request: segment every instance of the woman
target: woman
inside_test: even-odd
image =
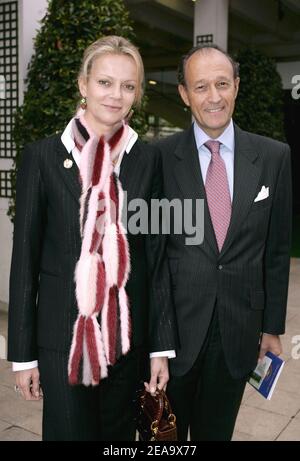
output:
[[[145,353],[174,350],[172,319],[168,273],[165,261],[163,239],[158,235],[144,235],[139,232],[126,233],[121,220],[123,208],[137,198],[147,201],[160,196],[161,182],[159,158],[154,148],[141,143],[127,122],[132,107],[140,105],[144,77],[143,64],[138,51],[130,42],[120,37],[110,36],[97,40],[85,52],[78,80],[81,97],[81,108],[62,133],[34,143],[25,148],[18,175],[15,229],[10,283],[9,342],[8,359],[14,362],[17,387],[27,400],[41,399],[40,384],[44,398],[43,440],[135,440],[135,428],[131,403],[145,360]],[[163,388],[169,378],[165,357],[152,359],[151,383]],[[133,212],[128,211],[128,222]]]

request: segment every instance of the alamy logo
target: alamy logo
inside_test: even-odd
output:
[[[202,245],[204,237],[204,199],[186,199],[182,200],[176,199],[171,200],[165,199],[151,199],[149,203],[146,200],[138,198],[127,201],[127,192],[124,190],[124,200],[122,214],[122,221],[125,231],[133,235],[141,234],[148,235],[168,235],[173,234],[185,236],[185,245]],[[105,223],[104,212],[106,204],[104,200],[100,200],[98,204],[99,217],[97,218],[96,225],[97,230],[100,235],[105,232]],[[114,202],[110,199],[110,206],[111,219],[114,224],[117,220],[117,210]]]
[[[292,348],[291,354],[292,358],[296,360],[300,359],[300,335],[295,335],[294,337],[293,335],[291,342],[296,345]]]
[[[296,85],[292,88],[292,90],[291,94],[293,99],[297,100],[300,99],[300,75],[294,75],[291,81],[292,85]]]

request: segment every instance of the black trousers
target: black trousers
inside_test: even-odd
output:
[[[167,387],[167,393],[174,412],[177,418],[178,438],[181,442],[187,440],[188,428],[190,428],[190,437],[192,441],[229,441],[232,436],[236,419],[247,380],[247,376],[241,379],[232,378],[226,365],[219,328],[217,308],[215,309],[205,342],[192,368],[184,376],[172,376]]]
[[[136,430],[134,418],[134,403],[135,393],[140,381],[143,368],[147,359],[146,355],[142,349],[133,350],[119,360],[115,366],[110,369],[109,377],[101,381],[99,386],[94,387],[81,385],[75,386],[69,386],[67,373],[68,367],[68,354],[60,352],[40,349],[39,354],[39,366],[41,386],[44,394],[43,413],[43,441],[126,441],[135,440]]]

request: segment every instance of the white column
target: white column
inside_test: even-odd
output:
[[[219,46],[227,52],[228,30],[228,18],[229,0],[198,0],[195,2],[194,19],[194,45],[197,45],[197,38],[205,41],[205,36],[213,35],[213,43]]]
[[[48,0],[19,0],[19,77],[19,103],[22,104],[24,91],[25,87],[24,80],[26,78],[28,65],[34,50],[34,39],[40,27],[39,21],[43,18],[46,12],[48,4]]]

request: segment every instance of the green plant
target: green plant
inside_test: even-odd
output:
[[[15,211],[15,190],[16,176],[22,151],[25,144],[61,131],[73,115],[79,100],[79,94],[77,86],[77,77],[83,53],[87,46],[100,37],[106,35],[119,35],[134,41],[134,35],[129,14],[126,10],[122,0],[103,0],[99,1],[89,0],[49,0],[47,13],[41,22],[41,27],[35,39],[35,50],[29,65],[27,80],[27,89],[24,95],[24,103],[16,110],[13,136],[16,147],[16,155],[11,173],[13,195],[10,204],[8,215],[13,222]],[[147,127],[144,109],[134,114],[131,125],[142,135],[146,132]],[[142,108],[146,105],[144,100]]]
[[[281,77],[277,71],[275,61],[253,48],[244,48],[238,52],[235,58],[240,64],[240,79],[241,79],[234,117],[235,121],[242,129],[283,141],[285,140],[283,114],[283,101],[284,95],[282,87]]]

